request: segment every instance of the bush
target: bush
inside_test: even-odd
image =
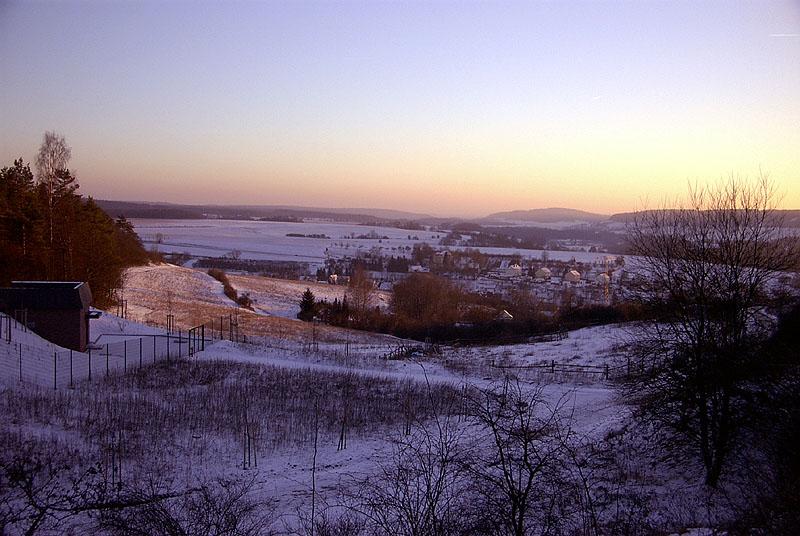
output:
[[[241,295],[234,289],[226,275],[222,270],[213,268],[207,271],[208,275],[219,281],[223,286],[223,291],[226,296],[243,308],[252,309],[252,301],[248,293],[244,293]]]

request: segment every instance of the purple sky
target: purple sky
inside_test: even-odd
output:
[[[451,214],[481,214],[503,209],[567,206],[600,212],[630,210],[646,199],[657,201],[684,192],[688,181],[715,180],[733,173],[749,176],[768,171],[784,194],[784,207],[800,208],[800,2],[345,2],[304,3],[0,2],[0,166],[19,156],[32,160],[45,129],[66,135],[83,192],[99,198],[200,202],[372,206]]]

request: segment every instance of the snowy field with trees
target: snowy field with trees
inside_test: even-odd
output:
[[[513,291],[509,297],[469,293],[453,280],[434,273],[410,273],[387,291],[378,290],[365,266],[352,266],[343,285],[305,283],[164,263],[157,252],[146,253],[127,219],[112,220],[89,199],[83,199],[66,165],[70,155],[63,137],[47,133],[37,160],[38,181],[22,158],[0,171],[0,205],[7,217],[0,231],[0,278],[85,279],[99,290],[92,309],[81,299],[77,327],[89,322],[88,340],[70,349],[41,338],[35,313],[59,311],[53,300],[24,287],[3,288],[0,336],[0,534],[207,535],[509,535],[794,534],[800,520],[798,333],[797,242],[772,222],[770,181],[729,182],[692,192],[685,207],[637,213],[627,232],[639,277],[624,303],[600,305],[566,301],[545,316],[530,293]],[[409,254],[420,240],[437,240],[436,233],[332,224],[202,221],[154,223],[151,242],[195,255],[285,257],[313,262],[378,247],[393,256]]]
[[[186,253],[190,256],[221,257],[234,252],[243,259],[295,261],[322,265],[327,257],[355,257],[369,252],[376,248],[385,256],[410,255],[413,246],[424,242],[435,246],[448,233],[436,231],[423,231],[349,224],[314,222],[292,223],[280,222],[206,219],[202,220],[173,220],[131,219],[134,228],[148,249],[154,248],[163,253]],[[481,247],[481,251],[489,254],[515,256],[527,259],[542,259],[543,250],[513,248]],[[546,255],[555,260],[568,261],[574,258],[580,262],[592,263],[608,254],[564,251],[547,251]],[[452,246],[451,249],[467,249],[463,246]],[[305,236],[286,236],[292,234]]]

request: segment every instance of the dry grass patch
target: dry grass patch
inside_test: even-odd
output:
[[[129,319],[142,323],[165,326],[168,313],[174,315],[176,328],[185,330],[198,325],[223,318],[227,327],[228,318],[232,317],[238,320],[240,334],[248,336],[271,337],[300,342],[311,341],[313,334],[318,342],[341,343],[348,341],[381,345],[396,342],[395,337],[322,325],[314,327],[310,324],[287,318],[265,315],[239,308],[223,292],[222,284],[201,270],[165,264],[129,268],[126,273],[123,295],[127,302]],[[266,295],[273,287],[285,295],[292,286],[283,283],[296,284],[304,290],[308,284],[251,276],[229,276],[235,287],[245,292],[249,290],[245,284],[261,290]],[[339,289],[343,292],[345,288],[318,284],[317,287]]]

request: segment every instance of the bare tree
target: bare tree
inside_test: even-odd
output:
[[[475,510],[478,515],[476,531],[491,534],[499,534],[519,536],[554,533],[566,517],[563,505],[580,501],[565,485],[562,463],[565,458],[565,440],[569,427],[560,402],[550,406],[545,400],[541,386],[526,386],[507,378],[502,384],[479,390],[472,396],[470,414],[477,429],[477,444],[473,447],[468,466],[479,505]]]
[[[465,476],[459,458],[460,431],[452,418],[438,418],[426,425],[419,422],[410,436],[404,436],[396,441],[390,460],[380,466],[377,473],[356,483],[355,496],[350,498],[353,510],[364,519],[371,534],[414,536],[429,536],[456,534],[463,532],[464,525],[462,516],[468,496]]]
[[[733,178],[716,186],[692,189],[685,207],[638,212],[628,229],[633,261],[641,279],[644,299],[656,314],[653,321],[642,325],[636,334],[636,347],[643,371],[628,381],[626,392],[637,405],[641,416],[672,430],[698,453],[705,471],[706,485],[716,486],[748,410],[762,345],[774,327],[764,309],[769,305],[772,291],[779,285],[779,275],[794,264],[797,254],[790,242],[782,239],[779,219],[774,210],[775,194],[771,182],[763,176],[752,183]]]
[[[71,155],[71,149],[67,144],[64,136],[51,131],[46,131],[36,159],[37,180],[39,184],[44,185],[46,191],[48,203],[48,219],[50,246],[53,242],[53,209],[60,183],[66,180],[71,184],[74,180],[67,168]]]
[[[52,131],[46,131],[43,137],[43,140],[37,155],[36,166],[38,182],[45,185],[48,189],[48,194],[53,192],[55,185],[57,172],[67,169],[68,164],[71,157],[71,149],[67,144],[64,136]]]
[[[352,510],[363,519],[371,534],[380,534],[410,536],[442,536],[464,533],[466,525],[463,514],[468,498],[467,480],[462,455],[462,429],[454,415],[453,401],[442,403],[436,400],[424,366],[420,362],[426,381],[425,393],[432,415],[428,422],[417,420],[412,434],[406,430],[396,441],[389,463],[380,464],[378,473],[356,483],[356,491],[350,501]]]
[[[372,304],[375,292],[375,287],[374,283],[363,267],[359,265],[355,269],[351,276],[346,293],[347,299],[351,309],[356,326],[362,326],[367,321]]]

